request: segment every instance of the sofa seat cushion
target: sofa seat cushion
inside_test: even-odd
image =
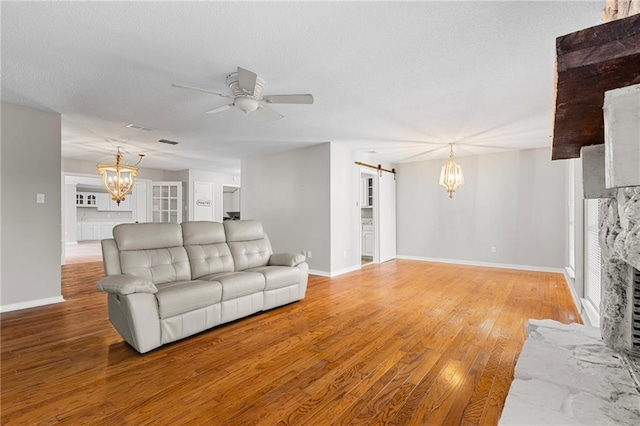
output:
[[[219,282],[222,284],[222,301],[230,300],[258,292],[262,292],[265,287],[265,278],[262,274],[254,272],[228,272],[226,273],[212,274],[201,277],[200,280],[211,280]]]
[[[301,281],[301,271],[297,268],[293,267],[275,266],[264,266],[262,267],[252,268],[246,271],[257,272],[265,276],[266,283],[265,290],[271,290],[299,284]]]
[[[212,281],[190,280],[165,283],[155,285],[158,289],[156,296],[158,303],[160,318],[165,319],[177,315],[185,313],[221,302],[222,294],[222,285],[218,282]]]

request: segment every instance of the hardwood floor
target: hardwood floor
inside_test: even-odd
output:
[[[388,424],[403,425],[444,424],[487,425],[497,424],[512,378],[514,367],[524,340],[524,327],[528,318],[551,318],[567,323],[580,321],[562,275],[556,274],[396,260],[332,279],[311,276],[305,300],[230,323],[141,355],[124,343],[108,322],[105,294],[95,290],[95,283],[103,274],[101,262],[65,265],[62,270],[65,303],[1,314],[2,424],[206,424],[229,425],[249,424],[280,425]]]

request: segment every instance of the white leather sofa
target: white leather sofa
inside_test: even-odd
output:
[[[126,342],[142,353],[213,327],[265,310],[290,303],[304,298],[308,279],[308,266],[303,255],[294,253],[273,254],[271,245],[260,221],[205,222],[122,224],[116,226],[113,231],[114,238],[102,241],[103,259],[106,277],[97,283],[97,288],[108,293],[108,312],[110,321]]]

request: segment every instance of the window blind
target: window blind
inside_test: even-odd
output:
[[[598,224],[600,200],[586,200],[586,214],[585,257],[585,283],[586,289],[585,293],[586,297],[593,305],[598,312],[600,311],[601,289],[601,251],[598,236],[599,229]]]

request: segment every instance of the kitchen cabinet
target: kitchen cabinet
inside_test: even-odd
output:
[[[373,225],[362,225],[362,256],[373,256],[374,252],[374,248],[375,242]]]
[[[77,228],[77,241],[95,241],[113,238],[113,228],[120,223],[127,223],[125,222],[95,222],[87,221],[78,223]]]
[[[106,193],[97,193],[97,205],[98,211],[133,211],[133,204],[132,200],[133,194],[128,194],[124,200],[118,205],[112,198],[110,194]]]
[[[76,206],[87,207],[97,207],[97,203],[96,194],[92,193],[82,192],[76,192]]]
[[[113,229],[117,223],[111,222],[100,223],[100,239],[108,239],[113,238]]]
[[[106,211],[110,210],[110,202],[111,198],[110,194],[104,193],[98,193],[96,194],[97,200],[97,210],[100,211]]]
[[[371,177],[369,178],[362,178],[361,181],[362,188],[361,191],[361,207],[366,208],[373,207],[373,178]]]
[[[78,238],[78,240],[84,240],[82,241],[91,240],[97,240],[101,239],[101,231],[99,223],[91,222],[83,222],[81,225],[81,238]]]

